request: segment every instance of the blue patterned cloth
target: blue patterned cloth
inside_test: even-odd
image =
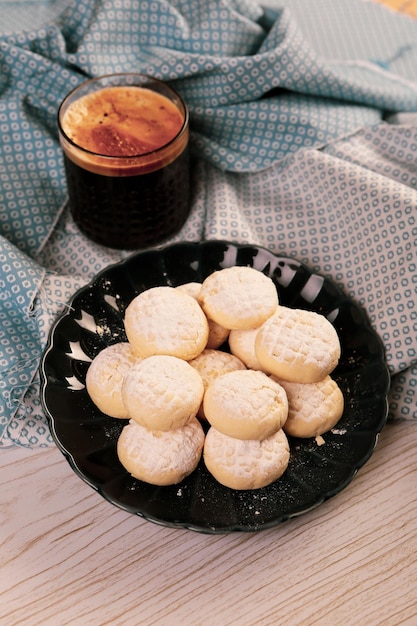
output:
[[[417,22],[364,0],[269,0],[265,7],[252,0],[97,0],[1,2],[0,47],[0,446],[44,447],[52,443],[39,400],[38,364],[51,325],[73,293],[107,265],[126,255],[91,243],[79,232],[68,213],[62,157],[57,139],[56,110],[68,91],[90,76],[123,71],[140,71],[170,82],[182,95],[190,108],[193,161],[193,207],[187,223],[173,240],[227,239],[264,245],[276,253],[291,255],[330,277],[366,307],[373,324],[385,343],[392,380],[390,414],[393,419],[417,419],[417,144]]]

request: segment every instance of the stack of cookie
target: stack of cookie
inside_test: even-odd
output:
[[[289,414],[284,426],[285,433],[300,438],[318,437],[332,428],[339,420],[343,412],[344,398],[340,388],[330,375],[338,363],[340,356],[340,343],[336,331],[329,321],[322,315],[309,311],[279,306],[275,314],[259,327],[251,330],[231,330],[228,340],[231,352],[242,360],[249,368],[266,372],[285,389],[289,403]]]
[[[343,396],[338,386],[329,376],[340,358],[340,343],[335,329],[324,316],[312,312],[284,307],[276,303],[274,308],[272,291],[267,281],[258,282],[251,290],[243,277],[244,269],[231,268],[212,275],[203,283],[199,298],[201,306],[217,322],[230,328],[228,343],[232,354],[240,359],[248,369],[221,376],[209,385],[204,396],[204,413],[211,426],[205,439],[204,456],[206,465],[219,482],[235,489],[248,489],[262,487],[277,479],[286,469],[289,459],[289,448],[286,433],[299,437],[316,437],[330,429],[340,419],[343,409]],[[242,310],[249,312],[245,317]]]
[[[231,371],[212,375],[205,389],[202,414],[210,426],[204,443],[204,460],[207,468],[220,483],[235,489],[250,489],[259,488],[276,480],[286,469],[289,459],[289,448],[287,439],[282,429],[288,413],[287,397],[284,389],[264,373],[247,368],[247,364],[235,354],[240,366]],[[278,295],[272,280],[253,268],[235,266],[215,272],[207,277],[201,286],[197,299],[206,316],[220,327],[228,329],[229,333],[234,329],[246,331],[258,327],[276,312],[278,305]]]
[[[334,328],[323,316],[305,311],[290,309],[279,304],[276,287],[271,279],[253,268],[234,266],[212,273],[201,283],[190,283],[176,287],[154,287],[139,294],[126,309],[124,324],[128,341],[110,346],[97,355],[87,372],[86,386],[91,399],[103,412],[116,418],[129,419],[118,440],[117,451],[121,463],[136,478],[157,485],[175,484],[194,471],[203,453],[206,467],[219,482],[234,489],[253,489],[265,486],[279,478],[288,466],[290,450],[286,432],[298,436],[316,436],[332,427],[343,411],[343,396],[330,375],[340,356],[340,344]],[[228,339],[229,351],[220,350]]]

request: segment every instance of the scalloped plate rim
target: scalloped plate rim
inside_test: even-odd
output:
[[[58,315],[50,329],[39,367],[41,384],[40,389],[41,403],[46,416],[53,440],[76,475],[107,501],[120,509],[153,523],[170,528],[190,530],[205,534],[222,534],[236,532],[254,532],[271,528],[311,511],[335,496],[349,485],[357,473],[370,458],[374,452],[380,434],[387,421],[388,413],[388,393],[390,378],[388,367],[384,357],[384,362],[386,370],[385,411],[381,415],[377,426],[373,428],[369,447],[365,454],[352,466],[343,483],[323,494],[312,504],[293,513],[284,514],[267,522],[249,526],[244,524],[233,523],[222,526],[208,523],[204,525],[191,522],[164,520],[133,508],[119,502],[108,494],[101,487],[88,477],[78,465],[73,454],[62,442],[55,431],[56,417],[50,411],[45,396],[49,381],[45,369],[49,354],[54,346],[54,337],[63,320],[70,316],[72,306],[79,296],[89,291],[107,274],[117,268],[125,266],[147,255],[163,253],[167,249],[187,247],[203,248],[213,246],[231,246],[237,249],[248,248],[263,251],[276,258],[288,263],[294,263],[298,266],[307,270],[310,274],[321,277],[332,285],[340,298],[353,302],[351,298],[344,293],[342,289],[330,279],[311,269],[296,258],[286,255],[275,253],[265,247],[249,243],[241,243],[225,240],[206,240],[201,242],[176,242],[145,250],[134,252],[125,258],[110,264],[101,270],[83,286],[77,289],[68,302],[64,312]],[[382,341],[371,325],[367,313],[356,301],[355,306],[361,313],[364,324],[373,334],[378,341],[381,349],[384,354],[384,347]]]

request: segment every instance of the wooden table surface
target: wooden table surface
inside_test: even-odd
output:
[[[382,432],[374,454],[345,490],[314,510],[269,530],[252,533],[205,535],[193,531],[165,528],[122,511],[107,502],[75,475],[61,453],[56,448],[34,451],[10,449],[0,453],[1,535],[0,578],[0,626],[126,625],[241,626],[267,625],[304,626],[396,626],[417,624],[417,425],[408,421],[387,425]]]
[[[191,531],[165,528],[130,515],[108,503],[76,476],[57,448],[34,451],[12,448],[0,453],[0,511],[1,527],[0,576],[0,626],[106,626],[175,626],[263,626],[392,626],[417,625],[417,425],[408,421],[385,426],[373,456],[344,491],[312,511],[267,531],[208,536]],[[417,18],[417,0],[380,0],[393,9]]]

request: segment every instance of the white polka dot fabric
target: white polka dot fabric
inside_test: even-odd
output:
[[[73,293],[104,267],[126,255],[93,244],[80,234],[68,213],[63,165],[56,130],[57,106],[68,91],[89,76],[122,71],[142,71],[170,82],[184,97],[190,109],[193,189],[192,213],[184,227],[171,241],[221,239],[260,244],[279,254],[290,255],[331,278],[366,308],[372,323],[383,340],[392,377],[390,418],[417,420],[417,72],[417,22],[363,0],[269,0],[265,10],[254,0],[61,0],[64,11],[45,22],[45,1],[24,3],[43,10],[24,13],[22,4],[7,2],[0,44],[0,445],[45,446],[53,444],[39,401],[38,363],[51,325]]]

